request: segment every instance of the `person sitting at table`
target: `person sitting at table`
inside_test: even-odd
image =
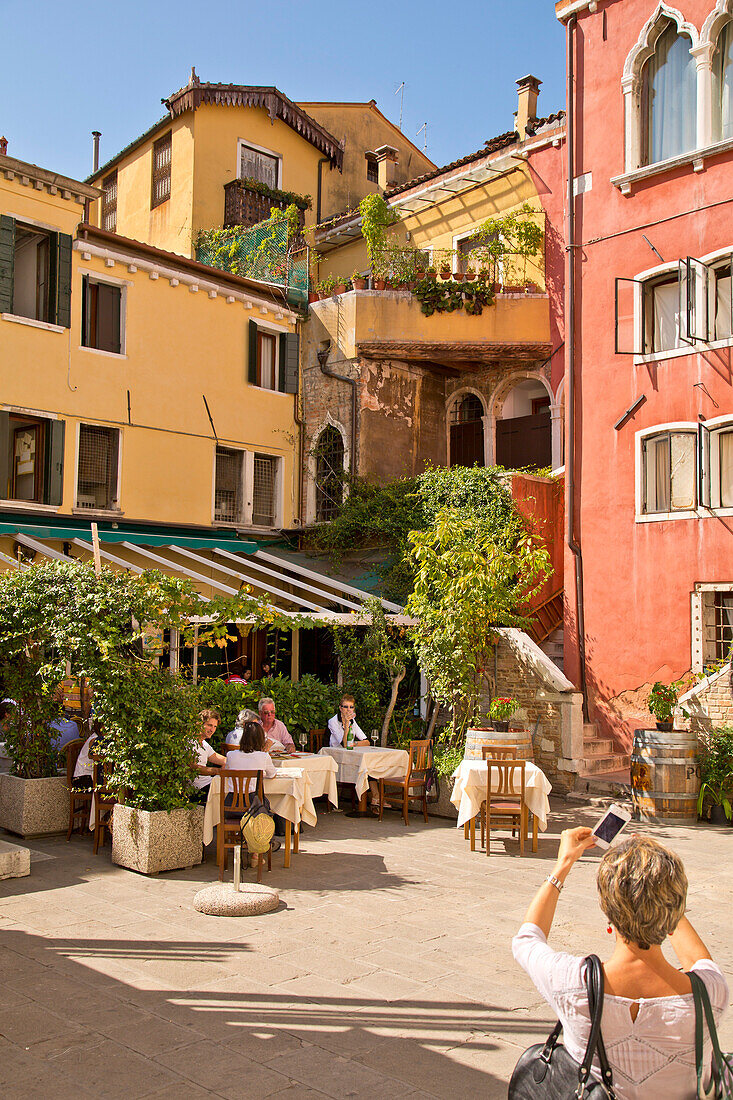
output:
[[[355,713],[355,698],[348,693],[342,696],[339,708],[339,712],[328,721],[328,728],[330,735],[329,747],[346,747],[349,732],[351,729],[355,741],[367,742],[367,737],[356,722]]]
[[[77,789],[90,789],[93,785],[93,775],[94,761],[90,751],[93,744],[97,737],[97,732],[93,732],[86,740],[80,751],[74,768],[73,787]]]
[[[260,675],[260,679],[268,678],[272,676],[272,667],[269,659],[262,662]]]
[[[274,778],[277,774],[275,766],[265,747],[266,741],[263,729],[259,721],[245,721],[241,733],[241,747],[227,753],[227,771],[262,771],[265,778]],[[233,802],[232,781],[227,779],[227,793],[225,797],[225,807]],[[273,814],[277,833],[284,835],[285,830],[282,818]],[[256,789],[256,778],[249,781],[248,788],[251,795]],[[272,850],[276,851],[280,846],[280,841],[272,840]],[[267,810],[271,812],[269,803],[265,795],[263,802]],[[231,817],[241,816],[232,812]]]
[[[54,748],[59,751],[63,748],[70,742],[79,738],[79,728],[76,722],[63,715],[60,718],[49,722],[49,729],[51,732],[51,742]],[[64,695],[62,685],[58,685],[54,694],[54,698],[59,704],[63,704]]]
[[[283,722],[276,718],[276,707],[273,699],[269,697],[262,697],[258,703],[259,720],[265,733],[268,751],[279,751],[292,752],[296,751],[294,742]]]
[[[225,740],[226,745],[233,745],[238,746],[241,742],[243,726],[246,722],[251,721],[259,722],[259,717],[257,713],[251,709],[245,708],[239,712],[236,720],[234,729],[227,734]]]
[[[201,727],[197,735],[198,743],[194,749],[194,760],[192,768],[196,773],[193,783],[195,800],[205,802],[212,776],[218,773],[221,767],[226,766],[226,758],[215,751],[206,739],[207,734],[213,736],[220,720],[219,711],[210,708],[200,712]]]

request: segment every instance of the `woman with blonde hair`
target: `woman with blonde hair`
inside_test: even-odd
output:
[[[608,921],[608,933],[615,933],[615,949],[603,968],[605,992],[601,1031],[616,1096],[622,1100],[686,1100],[697,1095],[695,1044],[695,1005],[688,970],[697,973],[707,989],[717,1024],[728,1004],[729,994],[725,978],[685,914],[688,881],[680,858],[674,853],[649,837],[635,836],[608,850],[600,861],[597,878],[600,907]],[[554,951],[547,943],[558,900],[573,865],[596,842],[589,828],[580,827],[562,832],[557,864],[535,895],[512,945],[514,955],[562,1022],[565,1048],[577,1062],[581,1062],[589,1039],[591,1019],[585,983],[586,958]],[[683,969],[676,969],[666,958],[661,947],[668,940]],[[710,1067],[711,1043],[704,1029],[703,1065]],[[594,1061],[593,1075],[600,1080],[599,1064]]]

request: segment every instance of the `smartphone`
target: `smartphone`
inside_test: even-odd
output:
[[[610,846],[631,818],[630,812],[617,804],[612,804],[597,824],[593,831],[597,846],[606,849]]]

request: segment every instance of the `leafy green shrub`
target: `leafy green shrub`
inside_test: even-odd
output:
[[[701,776],[701,783],[697,806],[698,814],[702,816],[704,804],[723,805],[727,819],[731,820],[731,797],[733,790],[733,728],[720,728],[702,736],[699,757]]]
[[[433,761],[436,771],[441,780],[449,778],[462,761],[464,749],[463,744],[453,745],[443,742],[438,742],[434,747]]]
[[[221,715],[221,722],[217,733],[216,744],[221,744],[226,734],[234,728],[237,715],[242,709],[248,708],[257,711],[258,702],[263,696],[271,697],[275,703],[277,716],[286,726],[297,743],[299,731],[307,732],[311,729],[325,728],[328,720],[336,711],[341,691],[336,685],[324,684],[312,675],[306,674],[297,683],[278,675],[248,684],[236,683],[229,684],[219,680],[201,680],[196,688],[199,710],[210,706],[218,709]]]

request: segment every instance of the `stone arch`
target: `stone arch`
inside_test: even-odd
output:
[[[341,437],[343,448],[343,467],[345,472],[351,472],[351,450],[349,434],[342,423],[335,418],[329,410],[317,423],[310,437],[306,461],[307,482],[306,489],[306,523],[310,524],[316,522],[316,504],[317,460],[316,447],[324,431],[330,427],[336,429]],[[344,489],[344,498],[348,493],[348,484]]]
[[[481,441],[476,440],[475,445],[479,447],[482,458],[482,465],[488,465],[487,456],[489,421],[487,414],[487,403],[485,395],[475,387],[464,386],[450,394],[446,402],[446,453],[449,466],[463,463],[454,461],[455,457],[453,450],[457,442],[456,438],[457,434],[452,423],[452,415],[457,405],[467,397],[474,397],[480,402],[482,410],[481,421]]]
[[[512,391],[524,383],[532,382],[543,389],[549,401],[551,466],[555,468],[562,465],[563,429],[563,406],[557,402],[549,379],[543,370],[524,370],[514,371],[501,380],[489,398],[488,411],[490,446],[489,464],[496,464],[501,457],[497,452],[497,423],[505,419],[502,415],[507,400]]]
[[[622,81],[639,80],[644,63],[653,55],[658,39],[670,20],[676,25],[679,34],[687,35],[691,40],[691,46],[693,50],[700,45],[700,36],[694,25],[686,21],[679,10],[660,0],[655,10],[642,28],[636,42],[625,59],[622,77]]]

